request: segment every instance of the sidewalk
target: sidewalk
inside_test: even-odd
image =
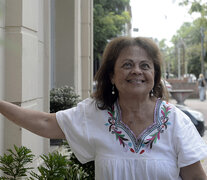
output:
[[[207,100],[201,102],[199,99],[186,99],[184,103],[187,106],[195,110],[197,110],[201,112],[202,114],[203,112],[205,123],[205,128],[206,130],[203,138],[206,143],[207,143]],[[205,158],[205,159],[201,161],[203,168],[206,174],[207,174],[207,158]],[[176,101],[174,99],[170,99],[169,103],[170,102],[174,104],[176,104]]]

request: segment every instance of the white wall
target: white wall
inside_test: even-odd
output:
[[[5,85],[5,99],[10,102],[12,102],[24,108],[32,109],[40,111],[49,111],[49,84],[50,50],[49,42],[50,34],[50,0],[6,0],[6,13],[5,24],[6,28],[5,35],[5,40],[6,44],[5,49],[5,79],[4,77]],[[33,134],[28,131],[13,124],[6,120],[4,126],[6,130],[4,134],[4,150],[12,148],[14,143],[18,146],[23,145],[31,149],[34,154],[39,155],[49,151],[49,142],[48,140]]]

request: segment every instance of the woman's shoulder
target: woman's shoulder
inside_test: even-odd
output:
[[[90,97],[87,98],[79,102],[78,105],[91,105],[95,103],[95,99],[94,99]]]
[[[89,117],[97,115],[98,111],[99,112],[98,108],[96,108],[96,102],[92,97],[91,99],[90,97],[80,101],[77,105],[71,108],[59,111],[56,113],[58,117],[63,116],[74,117],[78,118]]]
[[[189,116],[185,113],[186,108],[187,108],[186,106],[177,104],[178,105],[174,105],[174,110],[172,112],[172,117],[176,127],[178,127],[182,129],[195,128],[195,127]]]
[[[175,123],[178,123],[182,125],[187,124],[190,122],[191,122],[189,118],[181,109],[186,107],[183,107],[185,106],[179,105],[177,103],[177,105],[167,101],[162,100],[161,103],[160,107],[160,111],[163,115],[163,113],[167,113],[169,118],[171,118],[169,119]]]
[[[77,108],[81,108],[88,112],[92,112],[90,111],[97,112],[101,110],[98,108],[98,104],[96,100],[97,99],[95,99],[91,97],[87,98],[83,100],[78,103]]]
[[[176,112],[176,114],[178,110],[179,113],[182,112],[180,107],[183,106],[181,107],[185,107],[182,105],[176,104],[170,101],[165,100],[161,100],[161,106],[166,106],[170,109]]]

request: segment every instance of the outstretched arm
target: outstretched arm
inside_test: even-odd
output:
[[[0,101],[0,113],[2,114],[8,119],[18,125],[36,134],[47,138],[60,139],[64,139],[65,137],[61,129],[58,124],[56,118],[56,116],[53,112],[53,114],[37,111],[25,109],[11,103],[6,102],[4,101]]]
[[[183,180],[207,180],[207,176],[206,176],[201,164],[200,161],[197,162],[191,165],[181,168],[180,172],[180,176],[181,176]]]

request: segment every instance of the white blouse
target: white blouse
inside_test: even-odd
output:
[[[109,110],[99,110],[96,106],[95,100],[89,98],[79,103],[76,107],[55,113],[59,125],[64,133],[67,140],[72,150],[80,162],[84,163],[95,160],[95,176],[96,180],[161,180],[180,180],[179,172],[181,167],[187,166],[205,158],[207,155],[207,146],[202,139],[190,119],[181,111],[172,104],[158,99],[156,105],[154,112],[154,123],[140,134],[137,138],[133,133],[122,121],[120,116],[121,112],[118,103],[115,103],[113,109]]]

